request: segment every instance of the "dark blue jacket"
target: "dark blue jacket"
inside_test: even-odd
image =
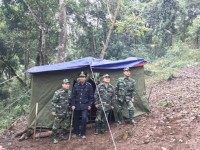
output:
[[[94,95],[92,85],[88,82],[84,82],[86,83],[82,84],[79,82],[80,83],[75,83],[74,87],[73,87],[71,100],[72,100],[71,102],[72,106],[75,106],[75,109],[78,110],[84,110],[89,108],[87,107],[92,105],[90,104],[92,104],[94,99]]]

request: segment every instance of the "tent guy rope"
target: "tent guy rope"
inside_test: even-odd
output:
[[[22,73],[16,76],[13,76],[13,77],[7,80],[0,83],[0,85],[1,85],[11,80],[12,80],[17,77],[21,76],[21,75],[25,73]]]
[[[16,102],[19,101],[29,93],[31,89],[27,90],[29,91],[26,91],[24,95],[23,95],[18,99],[13,102],[9,105],[3,110],[0,112],[0,114],[10,107],[11,106]]]
[[[114,147],[115,150],[117,150],[116,143],[113,136],[111,129],[109,124],[108,119],[105,112],[104,107],[101,108],[103,108],[103,112],[105,116],[105,117],[109,130],[112,140]],[[90,69],[92,73],[93,78],[95,82],[96,87],[97,86],[96,83],[97,83],[95,77],[94,78],[94,73],[91,66],[90,65]],[[103,106],[103,103],[101,98],[100,95],[98,88],[96,88],[100,101],[102,106]]]

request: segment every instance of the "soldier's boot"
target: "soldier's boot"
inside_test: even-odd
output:
[[[134,125],[135,124],[134,115],[134,111],[133,110],[129,110],[129,123]]]
[[[58,134],[56,129],[53,129],[52,132],[53,143],[56,144],[58,143],[57,137],[58,139]]]
[[[96,122],[95,125],[95,133],[93,134],[98,135],[100,131],[100,129],[99,122]]]
[[[100,133],[103,134],[105,133],[105,123],[103,121],[101,124],[101,128]]]
[[[58,140],[57,139],[53,139],[53,143],[56,144],[58,143]]]
[[[122,112],[118,112],[118,123],[119,125],[124,124],[125,124]]]
[[[66,140],[67,139],[66,135],[67,133],[67,129],[63,128],[62,128],[60,136],[61,141],[62,140]]]

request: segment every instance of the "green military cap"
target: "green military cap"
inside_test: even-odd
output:
[[[69,83],[71,82],[67,79],[65,79],[64,78],[63,83]]]
[[[103,75],[103,78],[109,78],[111,77],[107,74]]]
[[[86,73],[83,71],[82,70],[79,74],[79,77],[86,77]]]
[[[131,68],[127,67],[122,70],[124,71],[129,71],[130,69]]]

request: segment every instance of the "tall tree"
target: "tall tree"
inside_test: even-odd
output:
[[[117,16],[118,15],[121,3],[121,0],[118,0],[117,2],[117,6],[115,12],[114,11],[114,15],[113,17],[110,12],[109,15],[110,13],[111,24],[111,25],[108,32],[105,42],[103,44],[103,48],[100,55],[100,58],[103,59],[105,55],[105,53],[108,47],[109,42],[111,37],[112,31],[113,31]],[[108,9],[109,11],[109,7],[108,5]]]
[[[59,27],[60,25],[59,32],[59,42],[58,46],[57,61],[58,63],[63,62],[64,62],[67,56],[66,49],[67,36],[65,35],[67,35],[66,32],[66,0],[59,0]]]

